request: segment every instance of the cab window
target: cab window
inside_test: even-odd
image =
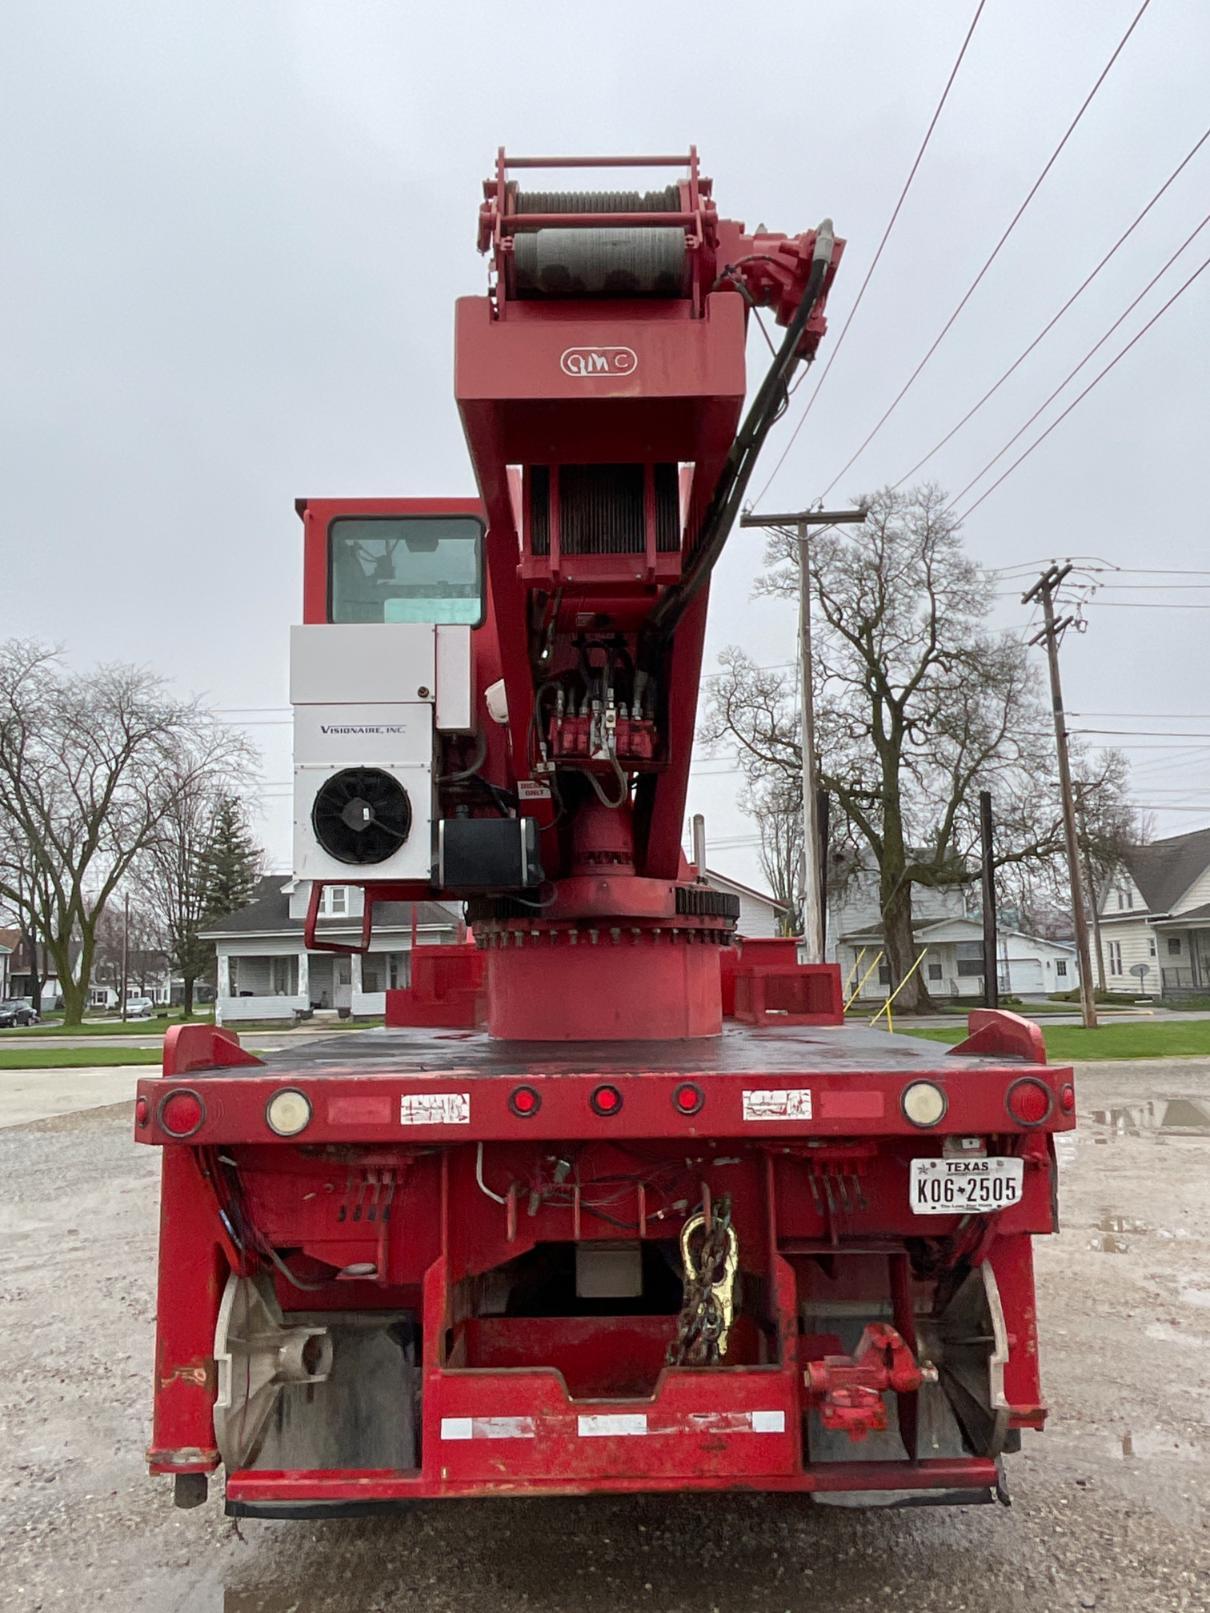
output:
[[[340,518],[329,527],[329,618],[336,623],[450,623],[480,625],[483,618],[482,523],[471,516],[414,516],[408,517]]]

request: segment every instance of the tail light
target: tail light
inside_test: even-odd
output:
[[[1043,1123],[1051,1112],[1053,1097],[1049,1087],[1033,1077],[1023,1077],[1010,1087],[1006,1096],[1006,1106],[1012,1119],[1021,1126],[1035,1127]]]
[[[702,1089],[692,1082],[686,1082],[679,1085],[673,1093],[673,1105],[680,1114],[690,1116],[697,1114],[703,1106],[706,1099]]]
[[[160,1102],[158,1117],[161,1128],[174,1138],[183,1139],[197,1132],[205,1120],[205,1106],[199,1094],[190,1089],[177,1089],[167,1094]]]
[[[597,1115],[604,1117],[610,1117],[619,1112],[622,1106],[622,1097],[617,1088],[611,1085],[603,1085],[594,1090],[590,1099],[590,1106]]]
[[[509,1107],[514,1114],[522,1118],[530,1118],[538,1112],[541,1106],[541,1096],[533,1087],[526,1085],[516,1087],[508,1098]]]

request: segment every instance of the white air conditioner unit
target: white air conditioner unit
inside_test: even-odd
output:
[[[375,623],[310,625],[291,629],[291,699],[294,706],[294,875],[307,880],[359,882],[432,880],[435,758],[437,729],[463,732],[471,727],[470,629],[462,626]]]

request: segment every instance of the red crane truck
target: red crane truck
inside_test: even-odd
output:
[[[416,951],[409,983],[387,993],[386,1027],[303,1042],[261,1060],[220,1027],[183,1026],[166,1036],[162,1077],[139,1082],[134,1136],[164,1151],[151,1471],[174,1475],[177,1504],[197,1504],[221,1464],[229,1514],[319,1517],[437,1497],[745,1487],[882,1501],[1005,1498],[1002,1457],[1043,1420],[1030,1240],[1055,1228],[1055,1133],[1074,1125],[1072,1071],[1048,1066],[1038,1029],[1004,1012],[973,1013],[967,1040],[952,1049],[843,1023],[839,970],[736,936],[737,908],[680,849],[710,580],[763,440],[825,332],[824,304],[844,248],[828,222],[791,238],[721,219],[696,157],[513,159],[501,152],[478,214],[490,290],[456,303],[455,391],[478,492],[463,499],[303,499],[304,613],[290,645],[295,729],[295,900],[307,891],[307,951],[338,950],[321,917],[326,886],[361,892],[364,954],[380,903],[464,902],[471,940]],[[535,189],[532,169],[670,169],[682,175],[654,191]],[[752,310],[771,309],[784,334],[745,414],[745,330]]]

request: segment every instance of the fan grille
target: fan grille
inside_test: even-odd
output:
[[[396,778],[378,768],[350,768],[333,775],[319,788],[312,807],[311,820],[316,841],[333,859],[349,865],[370,865],[380,863],[394,855],[407,840],[412,824],[412,811],[407,792]]]

